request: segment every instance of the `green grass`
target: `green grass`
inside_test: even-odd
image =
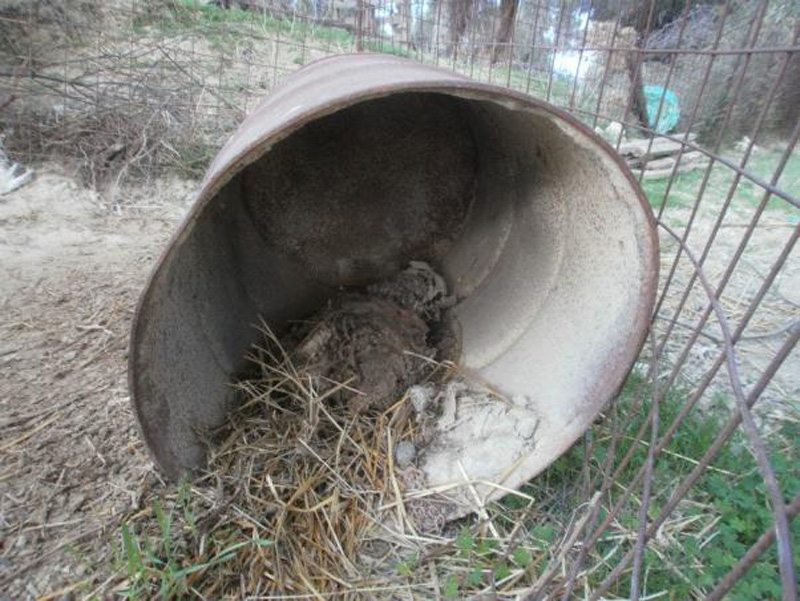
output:
[[[716,162],[712,168],[703,197],[703,204],[713,203],[713,208],[721,207],[724,200],[735,183],[732,201],[732,206],[751,210],[761,203],[764,195],[764,188],[743,176],[736,182],[736,173],[725,165]],[[692,206],[700,189],[707,169],[703,168],[690,172],[676,175],[671,187],[667,201],[667,208],[673,207],[687,209]],[[782,151],[763,149],[751,156],[744,168],[766,182],[770,182],[781,158]],[[778,188],[789,191],[800,189],[800,152],[795,152],[790,157],[777,184]],[[668,178],[643,181],[643,188],[652,206],[657,209],[663,202],[668,183]],[[784,216],[796,215],[796,210],[781,199],[772,197],[768,202],[766,210]],[[738,164],[740,154],[731,149],[725,149],[721,153]]]
[[[770,182],[781,160],[783,152],[778,150],[770,150],[762,149],[752,155],[745,168],[750,170],[767,182]],[[796,196],[800,195],[800,152],[795,150],[789,158],[776,185],[780,189],[791,192]],[[774,199],[769,202],[774,206],[796,215],[796,210],[782,200]],[[746,180],[744,186],[753,189],[751,193],[759,202],[763,194],[762,188]]]
[[[374,52],[408,58],[413,57],[414,53],[407,48],[395,45],[391,41],[377,40],[366,40],[363,44],[364,50]]]
[[[508,577],[513,569],[527,569],[531,564],[533,559],[530,553],[521,546],[508,557],[503,553],[495,539],[477,536],[471,527],[463,526],[454,541],[453,546],[454,561],[459,565],[458,571],[445,572],[441,573],[442,593],[443,599],[460,599],[472,592],[479,591],[491,583],[500,581]],[[395,566],[398,574],[413,581],[416,571],[420,569],[420,559],[417,554]]]
[[[510,67],[497,65],[488,68],[491,72],[491,82],[497,85],[519,91],[544,100],[547,100],[548,77],[540,71],[530,72],[526,69],[514,66]],[[549,102],[558,106],[563,106],[568,103],[572,89],[571,79],[555,74],[549,83],[550,87]],[[487,65],[482,72],[476,63],[476,70],[475,77],[484,80],[488,79]]]
[[[736,433],[664,525],[664,535],[646,548],[642,595],[662,594],[662,598],[678,601],[703,598],[773,522],[767,494],[743,435]],[[514,571],[526,574],[520,583],[532,584],[553,559],[553,551],[563,539],[579,508],[587,499],[583,485],[588,479],[598,482],[610,447],[613,419],[608,418],[592,428],[593,450],[586,462],[584,444],[578,444],[522,490],[537,500],[533,505],[518,496],[509,496],[489,508],[494,524],[505,532],[512,531],[522,518],[524,529],[513,547],[502,546],[485,534],[485,525],[469,521],[460,529],[449,555],[438,558],[437,568],[445,599],[460,599],[476,595]],[[729,401],[719,396],[711,407],[693,410],[656,462],[649,519],[655,518],[680,482],[690,473],[720,431],[723,407],[727,416]],[[633,438],[651,410],[647,394],[640,405],[637,401],[648,388],[642,376],[631,374],[617,402],[618,421],[623,433],[611,467],[633,447],[633,458],[601,501],[600,520],[605,518],[647,459],[648,445]],[[584,563],[584,568],[592,568],[590,575],[575,588],[575,599],[596,588],[632,545],[639,522],[640,486]],[[800,431],[796,423],[784,422],[769,437],[772,460],[787,501],[800,491],[800,451],[796,444]],[[780,598],[776,551],[771,548],[727,597],[734,601]],[[688,392],[674,387],[659,404],[661,434],[665,431],[679,412]],[[626,598],[630,593],[630,569],[604,595],[610,598]],[[427,573],[416,556],[410,563],[396,566],[399,574]],[[800,548],[800,524],[793,524],[794,548]]]
[[[163,33],[178,35],[192,31],[204,31],[213,48],[220,50],[229,47],[245,34],[255,31],[267,36],[280,36],[320,47],[354,48],[356,40],[353,34],[342,28],[316,25],[305,21],[293,21],[267,12],[247,11],[236,9],[224,9],[195,0],[174,0],[168,6],[167,13],[156,19],[149,15],[139,15],[133,25],[137,32],[144,33],[150,26]],[[387,40],[364,40],[363,45],[364,50],[403,57],[411,57],[415,54],[408,49],[394,44]],[[301,56],[293,61],[300,66],[305,62]]]
[[[167,35],[178,35],[202,32],[216,50],[229,48],[245,35],[261,35],[267,37],[281,37],[323,46],[350,47],[356,42],[354,36],[346,30],[337,27],[319,26],[303,21],[296,21],[276,15],[270,12],[247,11],[238,9],[225,9],[196,0],[172,0],[160,14],[143,13],[136,16],[133,23],[134,31],[143,35],[150,28]]]
[[[140,515],[122,523],[115,549],[117,570],[127,578],[114,591],[121,597],[131,599],[180,599],[196,594],[191,583],[201,578],[213,581],[227,570],[234,569],[237,553],[250,546],[265,548],[271,545],[269,541],[250,536],[240,530],[235,523],[226,524],[213,531],[201,531],[196,518],[198,499],[193,498],[186,482],[178,487],[176,494],[168,499],[153,498],[144,520]]]
[[[742,435],[738,434],[724,448],[676,511],[681,519],[668,521],[669,542],[656,542],[646,553],[646,594],[668,591],[668,599],[683,600],[706,594],[772,523],[772,514],[762,479]],[[719,432],[721,417],[715,411],[695,409],[657,460],[649,518],[654,519],[677,485],[695,466],[694,460],[701,457]],[[532,481],[526,491],[537,499],[554,499],[539,510],[546,517],[532,520],[528,527],[532,535],[556,532],[569,518],[568,512],[583,500],[579,485],[585,478],[583,448],[580,444],[554,463],[544,474]],[[604,499],[601,519],[628,487],[629,482],[646,461],[647,445],[632,439],[651,408],[647,398],[639,410],[632,410],[638,391],[645,389],[642,378],[634,374],[629,379],[618,402],[621,422],[624,426],[624,438],[614,457],[620,458],[635,444],[633,459]],[[800,431],[796,423],[786,421],[769,438],[773,463],[787,502],[800,491],[800,451],[796,444]],[[599,562],[601,557],[610,558],[610,562],[594,572],[587,583],[589,591],[600,583],[620,556],[631,547],[631,541],[620,545],[620,537],[635,530],[638,523],[638,503],[629,503],[613,528],[598,542],[596,554],[588,563]],[[729,599],[740,600],[779,598],[780,594],[776,552],[772,548],[733,590]],[[595,448],[589,460],[590,477],[596,477],[609,449],[611,422],[603,422],[594,428]],[[678,413],[687,392],[674,388],[659,405],[662,434]],[[629,594],[630,580],[627,573],[608,593],[624,597]],[[800,548],[800,525],[794,522],[794,548]],[[509,499],[503,504],[516,503],[517,499]],[[795,558],[797,565],[800,570],[800,558]]]

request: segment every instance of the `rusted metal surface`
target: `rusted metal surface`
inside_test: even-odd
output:
[[[146,441],[158,465],[172,478],[202,464],[204,450],[198,435],[221,423],[232,404],[228,387],[256,333],[250,326],[260,314],[275,328],[320,306],[335,287],[381,279],[417,254],[441,267],[459,299],[453,313],[462,333],[461,364],[512,398],[524,398],[542,423],[536,445],[503,482],[516,487],[546,467],[581,435],[622,383],[644,340],[654,302],[657,273],[657,240],[652,216],[638,185],[615,151],[579,121],[554,107],[509,90],[471,81],[451,72],[388,56],[353,55],[321,60],[291,77],[250,114],[210,166],[193,207],[156,267],[137,310],[131,341],[129,374],[134,407]],[[448,454],[431,453],[424,468],[432,486],[461,478]],[[480,478],[496,479],[524,449],[497,450],[482,460]]]
[[[390,277],[412,260],[433,261],[442,256],[462,232],[462,227],[474,198],[478,158],[475,143],[465,122],[463,101],[442,95],[406,94],[377,99],[316,120],[282,142],[280,152],[268,152],[243,173],[242,190],[249,212],[268,246],[280,245],[278,250],[320,281],[332,285],[359,285]]]

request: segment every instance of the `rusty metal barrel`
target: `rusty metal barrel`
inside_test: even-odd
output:
[[[536,416],[536,444],[510,444],[502,428],[517,431],[526,418],[510,412],[504,427],[500,417],[488,440],[430,455],[426,469],[430,486],[464,478],[457,465],[463,455],[479,477],[514,488],[538,473],[571,446],[618,390],[639,352],[649,325],[657,281],[657,238],[651,212],[640,187],[612,148],[571,115],[517,92],[469,80],[453,72],[394,57],[362,54],[327,58],[304,67],[286,79],[243,122],[209,167],[193,206],[154,269],[134,317],[129,360],[129,378],[133,405],[145,440],[158,466],[171,478],[204,465],[202,433],[223,423],[234,402],[231,380],[244,368],[244,357],[259,335],[253,325],[261,317],[274,328],[313,313],[342,286],[359,286],[387,278],[412,260],[428,261],[444,276],[457,301],[451,312],[462,338],[457,363]]]

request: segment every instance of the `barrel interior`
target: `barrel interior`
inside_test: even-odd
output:
[[[310,123],[281,142],[243,171],[241,185],[243,201],[266,246],[290,259],[304,273],[318,281],[333,286],[358,286],[388,277],[412,260],[440,261],[460,236],[474,199],[478,168],[478,153],[463,100],[436,94],[404,94],[377,99],[352,106]]]
[[[539,472],[585,429],[622,380],[642,340],[652,299],[655,241],[639,193],[609,149],[570,120],[524,101],[479,90],[453,89],[444,92],[397,92],[355,101],[309,119],[299,128],[263,142],[257,158],[235,174],[195,216],[150,286],[133,361],[144,375],[137,379],[138,410],[148,442],[168,474],[201,464],[204,451],[194,432],[221,424],[232,403],[230,380],[243,370],[245,353],[259,335],[252,325],[262,318],[275,330],[314,312],[342,287],[363,285],[391,276],[412,260],[427,261],[445,276],[458,301],[451,313],[461,337],[459,363],[525,410],[525,418],[513,414],[490,433],[441,454],[429,453],[426,471],[431,483],[461,479],[455,459],[476,467],[476,477],[495,478],[524,455],[526,459],[506,484]],[[535,420],[544,436],[532,445],[518,443],[515,422]],[[169,369],[170,356],[188,362],[186,369]]]
[[[481,309],[493,308],[493,314],[476,320],[526,322],[535,305],[553,278],[562,249],[559,233],[566,212],[559,183],[558,150],[550,145],[555,128],[545,120],[532,120],[494,103],[439,93],[404,93],[363,101],[310,122],[273,146],[229,183],[229,199],[248,220],[248,228],[258,233],[241,253],[247,261],[280,260],[298,282],[308,282],[311,289],[364,285],[387,278],[414,260],[426,261],[445,274],[460,300],[479,294]],[[497,268],[511,239],[517,272],[502,285],[479,292],[482,282]],[[281,300],[271,295],[255,294],[261,314],[284,313]],[[489,340],[478,343],[480,347],[491,341],[489,355],[498,355],[510,340]],[[462,320],[473,319],[468,306],[461,311]],[[318,304],[324,303],[325,291],[316,296]],[[512,300],[521,293],[527,301]]]

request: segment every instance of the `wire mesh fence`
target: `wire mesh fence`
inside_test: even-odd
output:
[[[0,105],[6,151],[20,161],[68,160],[88,183],[112,195],[130,179],[152,178],[169,169],[198,176],[245,114],[287,74],[320,57],[351,52],[381,52],[407,57],[539,97],[578,116],[627,158],[649,198],[661,235],[661,281],[649,339],[622,392],[585,440],[530,486],[538,501],[524,511],[534,525],[527,535],[544,551],[527,571],[525,598],[655,598],[654,591],[673,598],[797,598],[798,512],[800,508],[800,359],[795,351],[800,333],[800,272],[796,244],[800,230],[800,8],[792,1],[667,2],[508,0],[343,0],[319,1],[223,0],[216,2],[135,0],[101,3],[77,0],[0,3]]]

